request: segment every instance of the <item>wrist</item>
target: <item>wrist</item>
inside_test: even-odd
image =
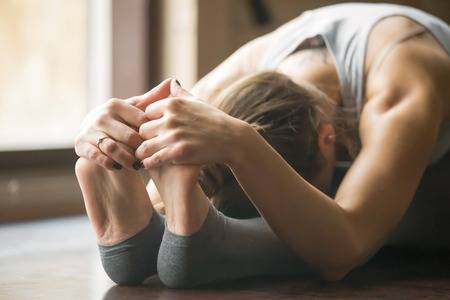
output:
[[[234,119],[233,128],[232,127],[233,137],[231,143],[229,143],[228,151],[226,151],[227,155],[228,155],[225,163],[231,170],[237,168],[245,162],[249,152],[251,152],[251,145],[255,143],[255,138],[259,135],[256,131],[251,125],[244,121],[238,119]]]

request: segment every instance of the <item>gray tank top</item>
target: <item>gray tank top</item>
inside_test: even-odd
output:
[[[315,39],[320,38],[324,42],[334,59],[340,84],[341,95],[343,100],[344,109],[352,111],[359,117],[362,107],[364,92],[364,60],[369,33],[376,23],[387,17],[394,16],[401,16],[408,17],[428,30],[441,44],[450,56],[450,26],[436,17],[415,8],[391,4],[344,3],[325,7],[305,12],[294,21],[295,26],[291,26],[267,52],[259,66],[259,70],[275,70],[281,62],[298,48]],[[438,140],[434,148],[431,163],[435,163],[450,150],[450,121],[441,127]]]

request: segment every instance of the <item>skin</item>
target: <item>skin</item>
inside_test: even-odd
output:
[[[163,175],[155,183],[170,217],[169,229],[181,234],[190,234],[199,229],[204,218],[208,201],[193,178],[198,165],[214,162],[227,163],[253,203],[279,237],[325,278],[332,280],[340,279],[355,267],[363,263],[384,244],[402,219],[414,196],[426,168],[441,125],[450,119],[450,89],[446,81],[450,72],[450,61],[448,55],[428,33],[408,40],[394,48],[374,73],[370,67],[377,54],[394,38],[419,26],[403,17],[392,17],[380,22],[371,33],[365,62],[365,101],[359,128],[362,148],[340,186],[334,200],[323,193],[332,168],[325,168],[315,182],[308,183],[288,165],[264,139],[245,123],[222,114],[207,104],[196,99],[213,99],[217,92],[232,82],[253,72],[258,61],[279,33],[292,27],[295,20],[277,30],[246,45],[198,83],[192,91],[196,98],[168,83],[155,92],[139,99],[144,105],[146,121],[140,125],[139,134],[144,141],[137,148],[135,154],[151,172],[165,168],[181,183],[177,195],[170,195],[162,182]],[[289,56],[278,68],[297,82],[307,81],[320,88],[339,105],[337,74],[334,66],[321,58],[305,60],[305,50]],[[319,148],[330,166],[334,163],[334,144],[329,126],[322,126],[319,135]],[[77,165],[78,178],[93,176]],[[83,190],[84,196],[92,192]],[[313,235],[310,228],[315,228]]]
[[[130,98],[122,101],[124,105],[115,103],[120,99],[112,99],[89,114],[86,118],[82,130],[76,140],[76,151],[82,157],[77,160],[75,171],[83,194],[86,210],[100,245],[114,245],[134,235],[147,226],[153,214],[155,205],[151,201],[142,177],[133,166],[135,160],[133,147],[129,145],[133,142],[133,135],[119,135],[122,139],[111,139],[111,143],[116,145],[107,155],[102,141],[99,147],[102,151],[96,147],[96,138],[106,136],[115,130],[112,120],[123,121],[127,116],[132,120],[122,124],[138,134],[139,130],[129,123],[145,122],[143,109],[147,106],[150,100],[167,96],[170,91],[171,79],[164,81],[146,94]],[[167,226],[171,231],[181,234],[189,234],[190,230],[198,230],[202,225],[209,206],[209,202],[191,203],[203,193],[196,183],[199,171],[198,165],[189,167],[172,165],[156,168],[149,170],[152,186],[159,191],[155,200],[162,198],[164,202]],[[127,163],[122,162],[125,167],[119,170],[113,167],[114,161],[119,161],[128,155],[132,157]]]
[[[78,156],[88,159],[109,170],[115,170],[124,168],[130,170],[140,169],[132,166],[137,162],[139,163],[134,154],[135,149],[144,141],[139,134],[139,127],[147,121],[144,111],[148,104],[154,99],[170,93],[170,85],[171,79],[167,79],[146,94],[137,96],[122,100],[114,98],[109,100],[89,113],[82,123],[80,132],[75,139],[75,150]],[[98,142],[100,138],[105,138],[100,144]]]

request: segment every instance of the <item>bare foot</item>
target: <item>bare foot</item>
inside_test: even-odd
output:
[[[83,195],[87,212],[97,237],[98,243],[102,245],[112,245],[128,239],[140,231],[147,226],[152,215],[153,211],[147,191],[143,181],[139,173],[134,171],[125,170],[111,171],[107,170],[84,158],[79,158],[76,164],[76,173]]]
[[[159,168],[157,171],[151,169],[150,173],[164,203],[166,218],[167,228],[172,232],[179,235],[191,235],[200,229],[206,218],[209,207],[209,201],[201,189],[197,181],[199,170],[198,166],[168,165]]]

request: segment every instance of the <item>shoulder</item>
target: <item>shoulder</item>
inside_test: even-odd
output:
[[[400,101],[407,101],[412,98],[420,99],[430,106],[440,106],[441,110],[446,111],[450,110],[446,101],[450,96],[450,89],[446,80],[450,75],[450,57],[435,38],[430,33],[426,32],[421,35],[401,42],[391,49],[377,68],[368,72],[365,77],[365,98],[370,102],[375,101],[382,102],[386,108],[392,107]],[[370,69],[370,64],[375,59],[375,53],[379,53],[395,39],[419,26],[412,21],[403,17],[387,18],[375,27],[369,40],[366,63]],[[443,107],[446,103],[448,107]]]
[[[398,16],[392,16],[381,20],[375,24],[369,34],[367,42],[367,47],[365,55],[365,73],[369,70],[373,63],[377,58],[380,53],[391,43],[397,38],[402,35],[417,29],[421,28],[423,27],[410,19],[406,17]]]

